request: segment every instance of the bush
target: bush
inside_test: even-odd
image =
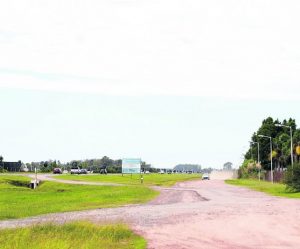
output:
[[[2,168],[0,168],[0,173],[7,173],[8,171]]]
[[[287,186],[288,189],[292,191],[299,192],[300,192],[300,163],[297,163],[292,166],[294,167],[290,166],[289,166],[287,171],[286,172],[284,182]]]
[[[245,160],[240,168],[239,167],[238,174],[238,178],[242,178],[247,179],[251,178],[252,179],[258,179],[259,170],[261,169],[261,166],[254,161],[255,160],[250,159],[249,160]]]

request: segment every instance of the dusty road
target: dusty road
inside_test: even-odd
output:
[[[56,175],[50,174],[38,174],[38,180],[45,181],[52,181],[69,184],[82,185],[89,185],[106,186],[123,186],[123,184],[112,183],[98,182],[80,181],[71,180],[57,179],[53,177]],[[33,179],[35,179],[35,175],[33,174],[27,174],[27,176]],[[23,175],[24,177],[24,174]]]
[[[268,196],[262,193],[227,185],[218,179],[210,181],[194,181],[181,183],[172,188],[166,188],[160,189],[162,194],[156,199],[147,204],[108,209],[101,209],[86,211],[53,214],[19,220],[1,221],[0,227],[13,227],[48,221],[62,222],[81,219],[86,219],[96,222],[122,221],[129,224],[138,233],[144,236],[148,241],[148,248],[180,249],[219,248],[253,248],[257,249],[280,248],[300,248],[300,200],[287,199]]]

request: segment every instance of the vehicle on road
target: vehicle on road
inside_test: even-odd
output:
[[[87,174],[88,173],[87,169],[80,169],[80,174]]]
[[[58,168],[54,168],[53,170],[53,174],[62,174],[62,169]]]
[[[210,180],[210,178],[209,174],[205,173],[202,175],[202,180]]]
[[[80,174],[81,172],[80,168],[78,167],[72,167],[70,171],[71,174]]]

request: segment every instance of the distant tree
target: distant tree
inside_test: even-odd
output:
[[[100,169],[105,169],[109,173],[121,173],[122,167],[122,161],[121,159],[113,160],[106,156],[102,157],[104,158],[98,159],[75,160],[69,161],[71,162],[61,163],[60,161],[52,160],[38,162],[34,162],[28,163],[26,164],[28,168],[28,169],[32,170],[36,167],[42,172],[49,172],[53,170],[54,168],[59,167],[70,171],[71,167],[76,167],[85,168],[89,170],[96,172],[94,173],[98,173],[102,170]],[[146,163],[147,162],[142,162],[142,166],[150,171],[154,170],[155,172],[155,169],[151,168],[151,165]]]
[[[79,165],[78,161],[74,160],[72,161],[71,162],[71,166],[74,167],[74,168],[79,166]]]
[[[4,170],[4,165],[3,161],[4,159],[2,155],[0,155],[0,172],[3,172]]]
[[[79,167],[83,169],[87,169],[89,166],[88,161],[81,161],[80,160]]]

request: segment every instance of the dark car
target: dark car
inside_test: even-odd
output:
[[[54,174],[62,174],[62,170],[59,168],[54,168],[53,171]]]

